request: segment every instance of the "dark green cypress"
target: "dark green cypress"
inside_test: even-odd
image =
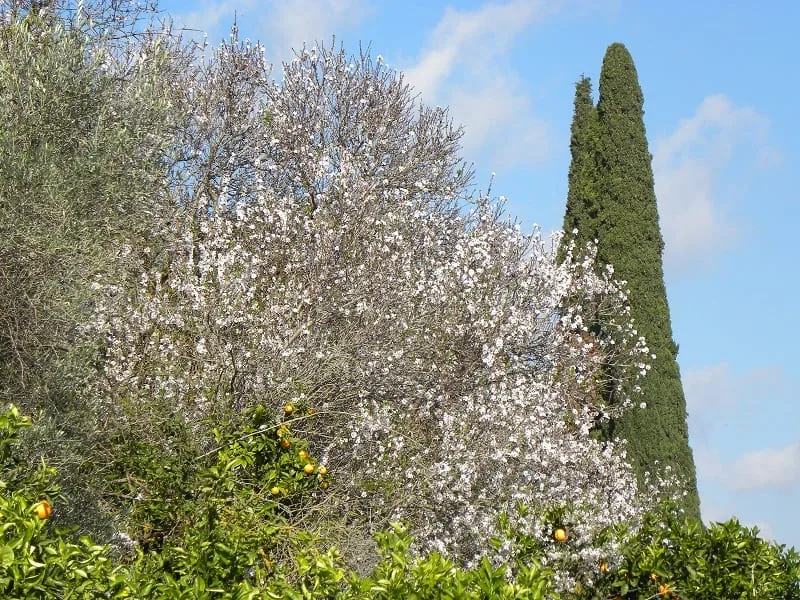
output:
[[[598,179],[596,150],[597,146],[597,112],[591,96],[591,80],[584,76],[577,82],[574,103],[574,111],[570,141],[571,161],[568,178],[567,206],[563,227],[565,234],[564,242],[559,249],[559,263],[563,260],[566,249],[566,243],[574,239],[578,249],[584,248],[586,243],[595,240],[597,233],[595,222],[597,215],[597,183]],[[577,235],[572,233],[577,229]]]
[[[669,310],[664,282],[662,261],[664,244],[660,229],[651,162],[643,119],[643,97],[632,57],[623,44],[615,43],[607,49],[601,69],[598,104],[591,118],[586,117],[584,81],[578,83],[573,131],[573,161],[570,171],[570,188],[564,226],[579,229],[579,242],[598,239],[598,262],[615,266],[615,278],[629,282],[631,313],[637,331],[645,337],[651,353],[656,355],[650,370],[640,383],[647,409],[632,411],[611,426],[605,435],[628,439],[628,457],[640,477],[659,466],[670,465],[686,483],[685,509],[688,515],[699,518],[699,500],[693,456],[689,445],[686,406],[677,359],[677,346],[673,340]],[[575,143],[575,130],[579,122],[589,120],[587,142]],[[578,96],[582,98],[580,116],[578,109]]]

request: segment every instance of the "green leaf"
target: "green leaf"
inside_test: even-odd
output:
[[[6,545],[2,545],[0,548],[0,567],[5,568],[9,567],[14,561],[14,553],[12,548]]]

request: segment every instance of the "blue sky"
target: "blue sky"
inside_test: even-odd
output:
[[[450,106],[454,118],[466,127],[464,157],[475,162],[478,186],[485,187],[494,171],[493,192],[509,198],[507,208],[527,229],[538,223],[546,232],[560,227],[564,211],[574,84],[582,73],[596,81],[607,45],[622,41],[633,55],[645,97],[645,119],[653,162],[664,239],[666,281],[689,414],[690,437],[697,465],[703,518],[723,521],[736,514],[747,525],[758,525],[766,537],[800,548],[800,519],[794,518],[800,494],[800,390],[797,307],[799,250],[796,236],[800,199],[793,177],[800,169],[800,124],[794,105],[797,99],[795,27],[800,20],[800,3],[725,1],[634,2],[623,0],[387,2],[364,0],[230,0],[195,2],[172,0],[160,4],[178,23],[208,32],[212,43],[226,36],[236,11],[241,35],[265,43],[270,61],[278,64],[306,41],[338,39],[350,50],[366,43],[392,67],[402,70],[428,103]]]

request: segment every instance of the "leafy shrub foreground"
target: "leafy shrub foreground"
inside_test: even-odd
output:
[[[292,438],[288,425],[268,426],[255,411],[252,425],[234,436],[220,435],[220,443],[209,466],[199,469],[183,499],[166,506],[162,497],[149,498],[142,513],[130,522],[137,529],[135,551],[128,559],[73,533],[56,527],[36,509],[42,502],[53,503],[58,511],[59,491],[50,484],[54,472],[43,464],[34,472],[16,461],[12,451],[21,431],[32,423],[13,406],[0,416],[0,529],[0,594],[6,598],[206,598],[235,599],[276,598],[409,599],[680,598],[734,598],[799,599],[800,555],[758,538],[756,529],[743,528],[735,519],[703,529],[700,523],[679,519],[670,507],[648,515],[638,532],[608,531],[622,538],[623,555],[599,563],[592,590],[579,586],[570,593],[554,593],[554,572],[547,567],[547,551],[537,539],[510,531],[507,542],[512,545],[512,565],[495,566],[485,559],[476,567],[464,570],[435,552],[423,558],[412,557],[407,529],[399,524],[377,536],[379,563],[368,576],[359,576],[345,568],[336,548],[325,548],[322,537],[302,530],[302,518],[317,490],[327,489],[327,471],[304,452],[302,441]],[[162,537],[156,542],[145,540],[144,516],[161,515]],[[565,529],[552,543],[575,544]]]

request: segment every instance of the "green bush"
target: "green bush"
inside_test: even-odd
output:
[[[415,558],[407,526],[396,524],[376,537],[380,561],[369,576],[362,577],[346,569],[337,548],[326,547],[323,537],[310,529],[306,519],[329,477],[307,454],[303,440],[291,436],[291,416],[282,424],[266,424],[263,409],[256,409],[246,425],[216,429],[217,446],[205,456],[197,457],[195,470],[187,469],[180,497],[172,487],[166,497],[153,494],[138,501],[132,524],[137,524],[134,555],[126,559],[70,531],[59,529],[36,511],[42,500],[53,504],[57,512],[61,498],[53,482],[54,471],[43,464],[35,470],[15,460],[14,449],[31,421],[13,406],[0,415],[0,596],[10,598],[127,598],[253,600],[257,599],[434,600],[655,599],[800,599],[800,554],[760,539],[757,530],[743,527],[735,520],[705,528],[697,521],[686,520],[671,505],[648,515],[637,532],[608,531],[622,541],[620,557],[599,563],[597,571],[581,579],[594,585],[579,585],[569,593],[557,593],[546,546],[532,542],[520,532],[504,531],[513,548],[509,565],[494,566],[485,559],[473,568],[462,568],[437,553]],[[140,466],[143,488],[162,477],[150,453],[136,454],[153,460]],[[147,542],[146,518],[159,517],[160,540]]]
[[[191,471],[186,467],[183,494],[177,498],[174,487],[159,487],[165,480],[165,466],[156,464],[161,455],[143,450],[119,459],[123,465],[137,458],[150,458],[139,465],[138,482],[142,490],[150,490],[150,496],[139,495],[132,510],[132,525],[140,525],[131,540],[137,548],[136,558],[128,564],[113,564],[108,547],[95,545],[87,538],[53,527],[48,520],[39,518],[34,509],[42,499],[57,506],[58,491],[51,482],[57,473],[43,464],[36,472],[16,461],[13,450],[20,440],[20,430],[31,425],[31,419],[20,416],[17,408],[12,406],[0,418],[0,458],[3,462],[0,483],[0,526],[3,532],[0,549],[0,596],[14,598],[92,598],[96,597],[173,598],[255,598],[270,585],[287,586],[281,580],[309,570],[304,557],[314,550],[315,540],[290,524],[312,491],[327,484],[327,477],[305,452],[302,440],[292,437],[288,424],[269,427],[263,421],[263,410],[257,410],[251,424],[229,433],[216,430],[218,445],[209,456],[210,464]],[[284,563],[294,567],[276,566],[282,557],[275,553],[286,548]],[[158,521],[159,531],[148,525],[148,517]],[[316,560],[311,563],[315,578],[320,578]],[[167,491],[167,496],[152,494],[152,490]],[[314,465],[312,474],[305,471],[308,464]],[[152,543],[156,532],[159,536],[158,543]]]
[[[403,526],[394,524],[392,531],[379,534],[377,538],[381,560],[370,577],[351,580],[351,589],[357,598],[372,598],[383,600],[406,598],[418,600],[450,599],[455,600],[508,600],[515,599],[536,600],[552,597],[552,572],[542,567],[538,561],[532,561],[526,565],[519,565],[513,581],[509,580],[506,566],[495,568],[485,559],[474,569],[459,569],[451,562],[434,552],[423,559],[411,559],[409,551],[411,540]]]
[[[49,513],[42,510],[41,517],[36,513],[43,503],[48,507],[53,503],[57,508],[58,490],[52,483],[55,472],[43,464],[35,471],[15,460],[13,449],[19,442],[20,430],[30,426],[31,420],[20,415],[17,408],[13,406],[0,416],[0,531],[0,596],[7,598],[80,598],[111,597],[124,587],[125,573],[121,567],[113,565],[105,547],[93,544],[88,538],[82,537],[75,539],[66,531],[56,529],[47,518]]]
[[[800,599],[800,556],[794,549],[768,542],[758,536],[758,528],[745,528],[734,518],[725,523],[713,523],[707,529],[698,521],[685,518],[671,506],[664,506],[661,511],[648,514],[638,532],[628,537],[623,547],[623,558],[617,567],[608,567],[593,594],[581,597],[638,599],[665,597],[689,599],[738,599],[751,598],[783,600]]]
[[[211,465],[198,470],[184,480],[186,487],[178,501],[156,496],[140,501],[139,514],[158,516],[161,537],[156,544],[143,544],[136,567],[140,596],[178,598],[188,594],[214,593],[217,598],[239,598],[243,592],[237,588],[263,587],[296,558],[298,547],[315,545],[314,536],[306,535],[296,525],[313,503],[312,492],[327,485],[327,476],[320,474],[321,467],[308,455],[302,440],[291,436],[290,424],[269,425],[263,421],[264,408],[256,408],[251,423],[228,432],[218,429],[214,432],[218,445],[212,453],[214,459]],[[150,462],[145,468],[161,478],[160,466]],[[154,530],[143,528],[133,537],[152,536]]]

